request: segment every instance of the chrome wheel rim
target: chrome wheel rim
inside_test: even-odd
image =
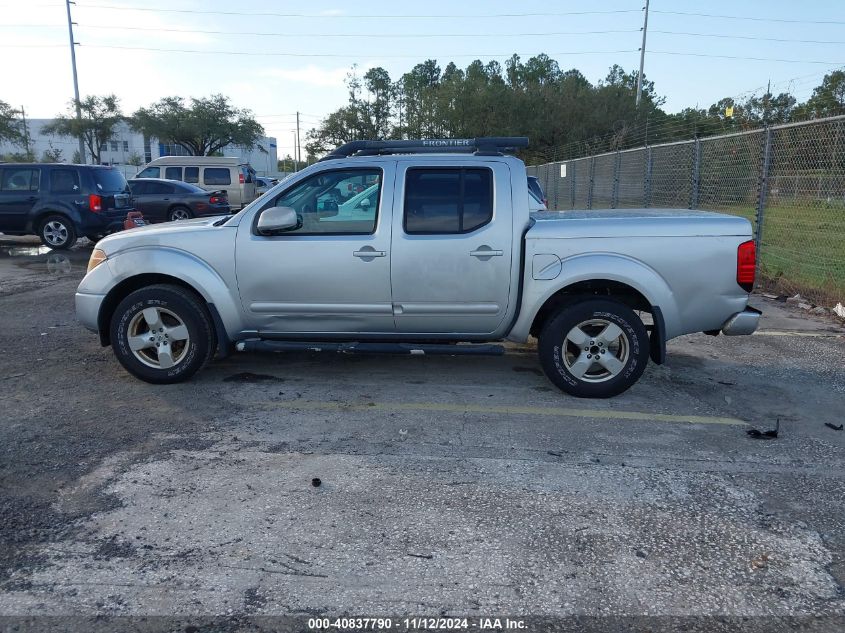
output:
[[[611,321],[603,319],[591,319],[582,322],[571,329],[566,335],[563,346],[563,362],[568,372],[581,381],[595,383],[605,382],[614,378],[622,372],[629,358],[630,348],[628,337],[620,327]]]
[[[69,234],[68,227],[61,222],[56,220],[51,220],[45,224],[42,230],[43,237],[48,244],[52,246],[63,246],[68,240]]]
[[[156,369],[169,369],[183,361],[189,348],[190,338],[187,327],[181,318],[173,312],[164,308],[152,307],[143,310],[132,317],[127,330],[127,336],[129,347],[136,359],[147,366]]]
[[[174,221],[185,220],[190,219],[190,215],[186,210],[182,209],[177,209],[171,212],[171,220]]]

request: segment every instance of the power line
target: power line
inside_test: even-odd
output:
[[[528,37],[590,35],[605,34],[639,33],[641,29],[623,29],[580,31],[534,32],[514,33],[362,33],[305,33],[299,32],[293,33],[215,30],[183,29],[151,27],[138,27],[118,25],[81,25],[82,28],[155,32],[241,36],[296,37],[323,38],[371,38],[390,39],[419,38],[443,38]],[[9,25],[0,25],[0,28],[43,28],[58,27],[62,25],[23,24]]]
[[[93,4],[83,4],[80,8],[95,8],[111,10],[121,10],[197,14],[207,14],[252,17],[319,18],[321,19],[413,19],[432,18],[436,19],[451,18],[503,18],[590,15],[602,15],[632,13],[640,13],[637,9],[619,10],[559,12],[537,12],[482,14],[371,14],[366,15],[356,14],[338,14],[334,13],[320,14],[265,12],[222,11],[187,9],[156,8],[133,6],[117,6]]]
[[[714,58],[738,60],[761,61],[773,62],[794,63],[819,64],[831,66],[840,66],[845,62],[839,61],[807,60],[801,60],[781,58],[768,58],[744,56],[737,56],[697,53],[674,51],[666,51],[650,50],[649,53],[682,56],[687,56],[707,58]]]
[[[160,32],[238,36],[297,37],[320,38],[380,38],[384,39],[429,38],[543,37],[612,34],[639,33],[643,29],[612,29],[608,30],[492,33],[338,33],[268,32],[166,28],[154,27],[140,27],[120,25],[79,25],[85,29],[101,29],[113,31],[127,30],[131,31]],[[652,33],[696,37],[811,44],[840,45],[845,44],[845,40],[823,40],[784,38],[663,30],[651,30]],[[63,28],[65,25],[49,24],[3,24],[0,28]]]
[[[827,20],[804,20],[777,18],[767,18],[744,16],[687,12],[659,10],[655,10],[651,13],[696,17],[702,17],[722,19],[768,22],[787,23],[816,24],[845,24],[845,21]]]
[[[716,34],[655,30],[652,30],[653,33],[700,37],[704,37],[728,39],[735,39],[789,43],[833,44],[838,45],[845,44],[845,41],[839,40],[812,40],[785,38],[778,38],[754,36]]]
[[[91,44],[82,46],[82,48],[119,50],[131,50],[178,53],[241,56],[257,56],[307,58],[342,58],[346,59],[363,58],[369,59],[371,55],[356,56],[348,54],[271,52],[261,52],[214,50],[184,49]],[[817,64],[831,66],[842,66],[845,62],[841,61],[792,59],[726,55],[660,50],[651,50],[650,53],[667,55],[738,60],[793,63]],[[522,56],[533,54],[509,52],[503,53],[442,54],[438,56],[444,59],[451,58],[492,58],[509,57],[514,54]],[[638,52],[638,49],[619,49],[618,50],[553,52],[547,54],[555,58],[570,55],[616,54]],[[2,44],[0,48],[56,48],[64,45],[42,44],[20,44],[10,45]],[[393,55],[378,55],[379,58],[418,59],[421,55],[413,54]]]
[[[218,54],[238,56],[273,56],[303,58],[342,58],[347,59],[356,58],[356,56],[348,54],[272,52],[231,51],[219,50],[177,49],[166,48],[89,44],[81,47],[95,49],[132,50],[178,53],[203,54]],[[514,54],[521,55],[528,55],[532,53],[518,53],[511,52],[507,53],[442,54],[442,58],[459,58],[484,57],[489,58],[508,57]],[[550,55],[558,56],[591,54],[613,54],[637,52],[637,49],[623,49],[619,50],[595,51],[573,51],[554,53]],[[41,44],[24,44],[8,45],[2,44],[0,48],[53,48],[63,45]],[[385,55],[379,54],[378,58],[404,58],[417,59],[421,56],[416,54],[392,55]],[[362,55],[357,58],[369,58],[373,55]]]

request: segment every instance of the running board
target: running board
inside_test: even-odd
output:
[[[504,346],[491,344],[431,344],[351,342],[340,343],[328,342],[279,341],[259,339],[247,339],[236,343],[236,350],[240,352],[297,352],[302,351],[333,352],[351,354],[359,353],[370,354],[438,355],[477,355],[500,356],[505,354]]]

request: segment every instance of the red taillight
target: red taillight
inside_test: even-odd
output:
[[[245,182],[245,178],[242,172],[239,175],[239,184],[244,184]]]
[[[102,211],[102,197],[96,194],[89,194],[89,207],[91,212],[98,213]]]
[[[736,278],[738,285],[748,292],[752,291],[755,280],[756,266],[756,246],[754,240],[749,240],[739,245],[737,252],[737,267]]]
[[[219,196],[214,195],[216,196],[211,196],[209,199],[209,203],[212,204],[218,204],[222,202],[222,198]]]

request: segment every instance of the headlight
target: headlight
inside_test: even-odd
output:
[[[92,252],[89,260],[87,268],[87,272],[91,272],[95,268],[106,260],[107,256],[104,251],[95,248]]]

